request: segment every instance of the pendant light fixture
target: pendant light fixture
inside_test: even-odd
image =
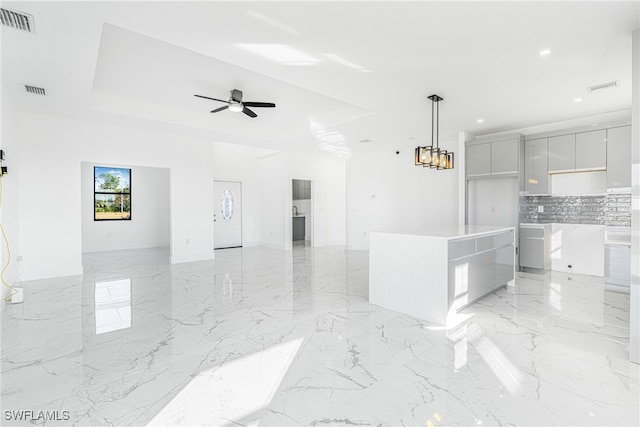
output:
[[[438,169],[453,169],[454,165],[454,153],[439,149],[439,103],[443,98],[435,94],[428,97],[432,102],[432,125],[431,146],[420,146],[415,148],[415,165]]]

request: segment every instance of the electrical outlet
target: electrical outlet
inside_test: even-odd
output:
[[[190,243],[190,239],[188,238],[185,239],[185,244],[189,245]]]
[[[537,210],[538,213],[544,213],[544,206],[542,205],[538,205]]]
[[[19,255],[16,257],[16,261],[18,262],[22,262],[23,260],[23,256]]]

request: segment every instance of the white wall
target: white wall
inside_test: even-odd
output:
[[[222,181],[234,181],[242,183],[242,246],[256,246],[260,241],[260,186],[261,178],[259,162],[258,158],[271,153],[273,151],[258,148],[220,142],[214,142],[213,147],[213,159],[214,179]]]
[[[23,257],[24,274],[27,280],[42,278],[82,274],[81,247],[81,161],[111,164],[128,164],[171,169],[170,201],[171,239],[171,261],[175,263],[209,259],[213,259],[213,224],[210,217],[213,207],[213,172],[211,162],[213,151],[212,144],[204,139],[153,132],[143,131],[37,114],[20,114],[19,121],[20,141],[20,162],[14,166],[19,176],[20,253]]]
[[[632,159],[632,217],[631,221],[632,237],[631,254],[632,252],[631,269],[630,306],[630,360],[640,365],[640,29],[636,29],[633,33],[632,50]]]
[[[119,165],[87,162],[82,162],[81,166],[82,204],[82,252],[89,252],[169,246],[170,242],[170,201],[169,197],[170,183],[169,168],[144,167],[128,165]],[[121,221],[94,221],[94,166],[109,166],[127,168],[131,169],[132,213],[131,220]]]
[[[311,180],[311,216],[310,220],[312,243],[314,247],[345,244],[346,226],[346,195],[345,191],[346,181],[345,160],[334,154],[321,152],[313,153],[286,153],[285,157],[287,174],[285,183],[287,191],[285,211],[285,248],[289,250],[292,246],[292,179]]]
[[[469,209],[468,220],[469,224],[484,225],[507,226],[517,226],[518,222],[518,178],[512,177],[504,177],[500,178],[475,179],[469,181],[468,190],[468,197]]]
[[[418,230],[432,229],[442,225],[458,225],[458,170],[437,170],[414,166],[414,152],[410,150],[402,150],[397,156],[394,150],[374,152],[356,152],[346,161],[347,237],[347,249],[368,249],[368,232],[373,231]],[[452,146],[458,145],[456,141]]]
[[[312,180],[312,230],[314,246],[341,245],[345,244],[345,161],[335,155],[321,152],[299,153],[279,153],[259,158],[260,184],[260,245],[282,249],[292,249],[292,179]]]
[[[9,243],[10,255],[4,243],[0,241],[0,269],[2,269],[9,259],[10,262],[4,274],[5,281],[10,284],[16,284],[22,279],[17,259],[20,249],[19,226],[19,176],[17,166],[19,162],[18,140],[19,134],[17,125],[18,113],[15,105],[3,86],[0,90],[1,108],[1,131],[0,148],[5,151],[5,160],[3,164],[8,167],[9,174],[2,178],[2,204],[0,208],[0,220],[4,228]],[[3,286],[0,295],[3,298],[9,294],[8,288]],[[5,303],[0,300],[0,311]]]
[[[279,153],[266,156],[259,159],[258,168],[260,178],[259,183],[259,227],[260,245],[280,249],[285,249],[285,230],[287,193],[290,201],[291,187],[290,180],[287,181],[286,174],[286,160],[284,154]]]

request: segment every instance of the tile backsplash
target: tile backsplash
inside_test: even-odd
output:
[[[631,193],[609,193],[605,195],[565,196],[520,196],[520,223],[559,223],[582,224],[595,224],[600,225],[630,227],[631,223]],[[542,212],[539,212],[538,206],[542,206]]]

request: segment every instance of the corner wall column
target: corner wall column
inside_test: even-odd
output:
[[[631,274],[630,297],[630,361],[640,364],[640,28],[633,32],[632,51],[632,208],[631,231]]]

